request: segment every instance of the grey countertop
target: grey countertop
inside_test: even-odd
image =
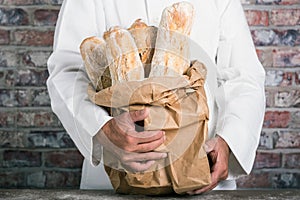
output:
[[[121,195],[117,194],[113,191],[104,191],[70,190],[53,190],[19,189],[0,189],[0,199],[11,200],[24,200],[28,199],[37,200],[84,200],[126,200],[155,199],[174,200],[178,199],[207,200],[212,200],[225,199],[232,200],[249,199],[253,200],[268,199],[277,200],[281,199],[294,200],[300,200],[300,190],[247,190],[225,191],[212,191],[208,193],[202,195],[192,196],[183,196],[175,195],[163,196],[159,197],[155,196],[129,195]]]

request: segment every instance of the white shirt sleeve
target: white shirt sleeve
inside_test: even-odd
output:
[[[102,35],[105,27],[105,20],[103,16],[96,16],[104,13],[102,12],[95,12],[96,7],[101,9],[101,1],[85,0],[80,1],[68,0],[64,0],[56,27],[53,52],[48,61],[49,78],[47,82],[48,89],[51,100],[51,105],[53,110],[61,121],[64,127],[84,157],[94,164],[93,159],[93,137],[106,122],[111,119],[105,110],[95,105],[88,99],[87,92],[87,87],[89,82],[83,64],[79,48],[81,43],[86,37]],[[95,5],[96,1],[99,5]]]
[[[257,57],[251,36],[244,14],[243,9],[239,0],[229,0],[224,10],[221,14],[221,25],[220,42],[217,61],[219,79],[223,82],[222,88],[223,102],[219,102],[221,115],[217,127],[217,134],[221,136],[228,144],[232,152],[230,156],[229,165],[229,178],[234,178],[242,174],[249,174],[252,168],[254,162],[256,151],[259,141],[265,110],[265,101],[264,88],[265,72]]]

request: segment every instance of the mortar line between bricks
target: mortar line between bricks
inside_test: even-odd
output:
[[[287,30],[296,30],[300,29],[300,25],[296,25],[292,26],[291,25],[287,26],[282,26],[270,25],[268,26],[249,26],[249,27],[251,31],[254,30],[269,30],[267,31],[274,30],[278,30],[282,31]]]
[[[266,108],[266,112],[269,111],[285,111],[296,112],[300,112],[300,108],[293,108],[287,107],[289,108]]]
[[[299,132],[300,135],[300,128],[290,129],[292,128],[264,128],[263,127],[262,132],[269,132],[282,131],[284,132],[288,131],[295,132]]]
[[[299,169],[295,169],[281,168],[262,168],[260,169],[253,169],[252,173],[255,172],[266,172],[281,173],[279,174],[286,173],[300,173],[300,170]]]
[[[69,172],[80,172],[81,170],[81,168],[66,168],[52,167],[54,168],[48,167],[21,167],[23,168],[17,167],[14,167],[10,168],[0,168],[1,173],[2,172],[9,171],[28,172],[38,171],[36,172],[45,171],[52,171]]]
[[[272,70],[276,69],[279,70],[288,70],[286,71],[292,70],[292,71],[296,70],[300,70],[300,64],[299,66],[289,67],[264,67],[265,70]]]
[[[27,151],[34,152],[49,153],[54,151],[65,152],[63,153],[70,151],[79,151],[78,148],[74,147],[70,147],[66,148],[62,147],[54,148],[56,147],[38,147],[34,148],[24,147],[26,148],[20,147],[16,148],[14,147],[10,147],[12,148],[4,147],[6,148],[1,148],[0,152],[3,151]]]
[[[300,8],[300,4],[286,5],[260,5],[254,4],[256,5],[251,5],[243,4],[243,9],[246,10],[251,10],[268,11],[277,10],[294,9],[298,9]]]
[[[22,129],[22,131],[37,132],[66,132],[66,130],[62,127],[41,127],[37,128],[31,127],[18,127],[18,129]],[[15,132],[19,132],[19,130],[15,130],[17,129],[12,127],[7,128],[9,127],[0,127],[0,131]]]
[[[283,49],[294,50],[300,50],[300,45],[294,46],[277,46],[272,45],[268,46],[257,46],[254,48],[261,50],[266,50],[272,48],[280,49],[285,50]]]
[[[274,92],[278,91],[280,92],[281,91],[287,91],[296,90],[300,90],[300,86],[290,85],[292,86],[287,86],[278,88],[278,86],[265,86],[265,89],[269,91],[276,91]]]
[[[0,25],[0,29],[4,29],[4,30],[6,29],[11,31],[12,32],[17,30],[17,31],[21,30],[24,31],[22,30],[39,31],[53,31],[55,30],[55,26],[48,25],[48,26],[29,25],[25,25],[17,26],[9,25],[3,26],[5,25]]]
[[[53,51],[53,47],[51,46],[28,46],[12,45],[0,45],[1,49],[1,51],[11,51],[11,50],[15,51],[24,52],[28,52],[33,51],[31,52],[38,51],[44,51],[51,52]],[[29,48],[31,49],[28,49]]]
[[[33,9],[41,9],[41,7],[47,6],[47,9],[44,10],[51,10],[55,8],[56,8],[60,9],[61,7],[60,3],[59,5],[57,4],[36,4],[34,5],[0,5],[0,8],[7,8],[11,9],[16,8]]]
[[[274,153],[278,154],[282,153],[283,154],[287,154],[291,153],[292,154],[296,153],[300,153],[300,149],[295,149],[289,148],[291,149],[281,148],[278,148],[274,149],[257,149],[257,152],[262,153]]]
[[[51,110],[52,111],[51,107],[49,106],[44,106],[46,107],[41,106],[31,107],[33,106],[27,107],[21,106],[23,107],[1,107],[0,106],[1,110],[6,111],[14,111],[12,110],[16,109],[20,111],[29,111],[27,110],[34,111],[47,111]]]
[[[268,45],[270,46],[265,45],[267,46],[258,46],[254,47],[258,49],[260,48],[264,48],[263,47],[267,49],[269,48],[270,49],[287,50],[300,50],[300,46],[299,45],[295,46],[282,46],[284,45],[280,46]]]

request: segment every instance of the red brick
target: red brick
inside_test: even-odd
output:
[[[33,94],[31,90],[25,89],[19,89],[15,91],[15,97],[17,102],[17,106],[23,107],[30,106],[31,106],[32,98]]]
[[[296,66],[300,65],[300,49],[298,48],[292,48],[286,49],[288,48],[284,48],[282,49],[274,49],[273,52],[273,65],[276,67],[285,67]]]
[[[26,51],[28,52],[24,52],[20,53],[20,57],[22,58],[22,66],[37,67],[47,67],[47,61],[51,53],[50,51]]]
[[[286,128],[288,127],[291,120],[291,113],[287,111],[268,111],[265,113],[264,122],[264,127],[267,128]]]
[[[283,167],[286,168],[300,169],[300,153],[288,153],[283,155]]]
[[[15,167],[40,167],[41,165],[41,154],[40,152],[22,151],[18,151],[8,150],[3,152],[3,158],[2,167],[8,168]]]
[[[275,133],[269,132],[265,132],[264,130],[261,134],[260,138],[259,149],[273,149],[274,147],[274,141],[275,143],[274,137]]]
[[[46,82],[49,75],[48,70],[46,69],[27,69],[23,70],[17,70],[15,76],[15,85],[18,86],[46,86]]]
[[[9,111],[8,111],[0,110],[0,127],[13,127],[15,123],[15,117],[16,119],[15,112]]]
[[[272,184],[270,179],[269,177],[269,173],[265,172],[252,172],[249,176],[245,176],[238,179],[237,180],[237,187],[240,188],[271,188]]]
[[[0,144],[0,148],[24,148],[25,146],[25,133],[18,132],[14,131],[0,131],[0,139],[1,143]]]
[[[271,153],[273,152],[268,153],[262,152],[257,152],[255,161],[254,166],[255,169],[268,168],[277,168],[281,166],[281,155],[277,153]]]
[[[13,43],[17,45],[38,46],[52,46],[53,43],[54,31],[50,30],[41,31],[35,30],[17,30],[13,32],[14,41]]]
[[[13,107],[17,104],[16,101],[14,93],[14,90],[12,90],[0,89],[0,106],[5,107]]]
[[[18,111],[17,114],[17,120],[16,125],[19,127],[60,127],[60,124],[56,116],[51,111],[47,111],[39,110],[38,111],[32,110],[28,110],[24,111]]]
[[[10,40],[9,36],[10,32],[11,31],[4,30],[0,30],[0,44],[9,44]]]
[[[251,34],[255,45],[258,46],[295,46],[299,45],[300,41],[300,34],[299,30],[291,29],[284,30],[272,29],[256,29],[251,31]]]
[[[42,170],[41,171],[33,172],[28,174],[27,177],[27,187],[34,188],[45,188],[46,177]]]
[[[83,158],[81,154],[77,151],[59,151],[57,152],[49,152],[45,153],[45,166],[48,167],[71,168],[81,168],[82,166]]]
[[[277,107],[287,107],[285,108],[292,107],[300,107],[300,90],[286,90],[284,91],[278,91],[275,93],[274,100],[274,105]]]
[[[24,25],[28,25],[28,23],[29,21],[27,12],[22,9],[18,8],[9,8],[11,9],[5,8],[0,8],[0,16],[1,20],[0,21],[0,25],[4,26],[8,26],[17,25],[17,26]]]
[[[300,185],[300,173],[288,173],[283,172],[281,173],[272,174],[272,188],[280,188],[299,189]]]
[[[288,72],[280,70],[267,70],[266,73],[266,78],[265,85],[268,86],[291,86],[293,84],[293,80],[294,74],[293,72]]]
[[[259,59],[261,63],[264,67],[272,67],[273,65],[273,58],[272,49],[270,48],[266,49],[256,49],[256,52]]]
[[[300,148],[300,132],[294,131],[282,131],[278,133],[278,135],[275,146],[277,148]]]
[[[47,89],[37,89],[33,91],[32,100],[32,105],[35,106],[49,106],[51,105],[49,96],[48,91]]]
[[[26,180],[25,182],[26,176],[27,175],[23,172],[17,171],[0,171],[0,188],[16,188],[25,187],[26,185]]]
[[[245,15],[247,19],[247,21],[249,26],[268,26],[269,24],[269,20],[268,13],[267,11],[251,10],[247,10],[245,11]]]
[[[65,132],[61,132],[49,131],[50,132],[44,131],[39,131],[33,132],[33,131],[26,135],[26,147],[31,148],[55,148],[59,149],[64,148],[75,148],[75,145],[69,135]]]
[[[15,85],[14,71],[12,70],[3,70],[5,71],[0,71],[0,87],[9,88],[10,88]]]
[[[18,56],[16,52],[14,51],[0,50],[0,67],[8,67],[6,68],[10,67],[12,68],[18,66],[19,62]]]
[[[279,9],[277,10],[272,10],[271,12],[271,16],[270,20],[273,25],[282,26],[292,26],[299,25],[300,23],[300,9]]]
[[[80,182],[81,176],[81,172],[79,171],[70,172],[62,171],[45,171],[44,173],[46,176],[46,188],[57,188],[61,189],[62,188],[66,188],[79,189]]]
[[[40,9],[42,10],[37,10],[34,12],[35,24],[36,25],[42,25],[40,26],[47,25],[54,26],[56,23],[59,11],[60,10],[50,10]]]
[[[289,128],[293,128],[297,129],[300,128],[300,113],[299,108],[298,110],[291,113],[291,120],[289,126]]]

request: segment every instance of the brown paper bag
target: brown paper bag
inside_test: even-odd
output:
[[[159,195],[173,193],[183,194],[189,191],[203,187],[210,184],[210,170],[208,160],[203,145],[207,137],[208,109],[204,87],[206,73],[206,69],[204,65],[196,61],[189,69],[185,76],[171,77],[154,77],[146,79],[142,81],[132,81],[114,85],[96,93],[91,85],[88,90],[89,98],[96,104],[101,106],[120,109],[125,111],[142,109],[145,106],[149,107],[150,111],[149,117],[144,122],[145,130],[164,130],[166,133],[166,142],[155,150],[168,153],[168,157],[159,161],[147,171],[140,173],[134,173],[127,171],[120,161],[115,158],[110,152],[104,150],[104,162],[106,171],[109,176],[114,189],[119,193],[134,194]]]

